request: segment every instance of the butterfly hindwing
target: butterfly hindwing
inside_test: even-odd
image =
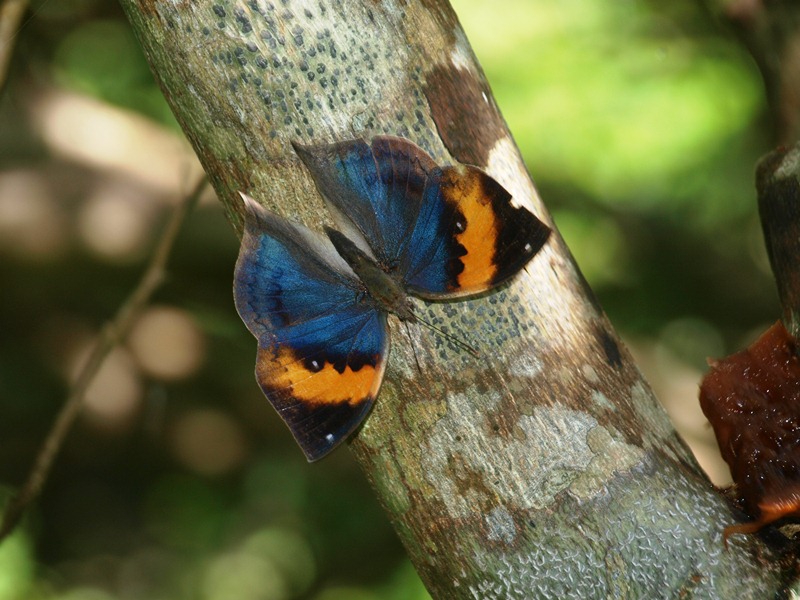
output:
[[[350,220],[366,241],[377,260],[388,269],[398,269],[407,290],[423,298],[440,299],[477,294],[504,282],[521,269],[544,244],[551,230],[525,208],[512,206],[510,194],[490,176],[476,167],[459,165],[440,167],[420,148],[408,140],[389,136],[377,136],[369,146],[363,139],[319,146],[294,146],[311,173],[319,190],[339,214]]]
[[[258,339],[256,375],[262,390],[287,424],[309,460],[316,460],[329,452],[358,426],[369,411],[381,383],[389,341],[385,315],[364,299],[363,287],[338,256],[330,243],[306,229],[268,213],[249,198],[245,198],[247,209],[242,246],[236,268],[234,290],[237,310],[248,328]]]

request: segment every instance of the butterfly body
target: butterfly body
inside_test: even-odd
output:
[[[376,303],[383,311],[393,313],[405,321],[414,321],[415,318],[411,304],[396,271],[380,265],[352,241],[337,230],[330,228],[326,228],[326,234],[339,254],[348,264],[364,286],[370,300]]]
[[[379,390],[389,351],[388,312],[406,321],[416,321],[409,294],[428,300],[450,300],[483,292],[509,279],[542,247],[551,231],[531,213],[510,204],[510,196],[497,182],[474,166],[439,167],[426,153],[406,139],[376,136],[369,145],[361,139],[315,147],[294,146],[327,202],[339,229],[326,228],[327,238],[268,212],[245,194],[245,229],[236,270],[234,291],[238,313],[258,341],[256,377],[264,393],[282,417],[310,461],[320,459],[342,441],[364,420]]]

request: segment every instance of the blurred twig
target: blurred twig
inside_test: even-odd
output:
[[[28,6],[28,0],[0,0],[0,90],[2,90],[5,84],[9,65],[13,52],[15,39],[20,29],[20,24]]]
[[[0,542],[13,531],[29,505],[38,497],[65,438],[81,409],[87,389],[112,349],[124,339],[154,292],[164,280],[167,260],[186,216],[197,201],[208,181],[204,176],[175,209],[165,228],[148,265],[138,285],[120,307],[112,320],[106,323],[101,332],[97,343],[78,376],[39,453],[24,485],[5,510],[0,528]]]
[[[762,73],[775,131],[776,143],[790,144],[800,137],[800,4],[795,0],[732,0],[724,2],[717,0],[703,0],[716,13],[730,23],[752,55]]]

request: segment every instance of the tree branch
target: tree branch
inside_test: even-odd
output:
[[[208,182],[204,176],[175,208],[161,236],[148,265],[138,285],[120,307],[113,319],[105,324],[91,353],[80,371],[72,388],[36,458],[26,482],[7,506],[0,524],[0,542],[9,535],[18,524],[27,508],[39,495],[48,477],[55,459],[76,418],[82,409],[85,395],[91,383],[113,348],[124,339],[156,290],[164,280],[167,261],[178,234],[187,215],[198,200]]]
[[[737,539],[730,552],[723,552],[721,530],[735,518],[698,468],[599,307],[558,234],[521,274],[499,292],[465,302],[429,304],[420,309],[425,317],[451,332],[466,331],[483,359],[477,360],[422,331],[393,328],[394,344],[383,388],[372,414],[350,446],[431,594],[436,598],[627,597],[679,597],[686,594],[713,597],[768,597],[783,586],[781,568],[757,538]],[[290,143],[313,144],[386,134],[408,137],[441,163],[463,162],[484,168],[520,202],[545,220],[549,220],[452,9],[443,1],[294,0],[290,2],[217,0],[212,4],[165,0],[121,0],[161,88],[209,175],[236,229],[241,231],[240,189],[277,212],[318,227],[329,217]],[[422,370],[414,367],[411,344],[416,346]]]

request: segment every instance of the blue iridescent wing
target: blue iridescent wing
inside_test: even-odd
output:
[[[510,194],[485,172],[470,166],[439,167],[423,150],[408,140],[380,135],[369,145],[361,139],[320,146],[294,146],[308,168],[320,192],[327,200],[340,220],[344,217],[364,239],[379,263],[389,270],[398,270],[407,290],[418,296],[431,299],[443,299],[476,294],[501,284],[520,270],[542,248],[551,230],[525,208],[512,206]]]
[[[361,285],[327,240],[302,227],[267,212],[251,199],[243,195],[247,207],[242,244],[235,271],[234,292],[237,311],[258,342],[256,377],[264,393],[286,423],[310,462],[323,457],[357,428],[369,411],[380,387],[388,351],[389,340],[385,314],[379,312],[364,294]]]
[[[437,165],[426,153],[407,140],[386,136],[373,138],[371,146],[361,139],[320,146],[302,146],[295,144],[295,149],[311,173],[320,192],[327,201],[344,232],[356,242],[359,238],[351,233],[350,222],[367,243],[377,262],[383,265],[395,265],[407,248],[419,213],[428,174]]]

